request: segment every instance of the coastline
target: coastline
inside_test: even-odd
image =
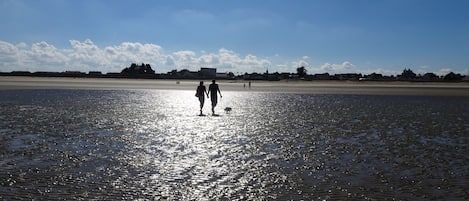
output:
[[[415,82],[393,81],[313,81],[292,80],[272,81],[251,81],[251,89],[248,85],[249,81],[243,80],[219,80],[218,82],[222,91],[253,92],[301,93],[324,94],[346,94],[369,95],[417,95],[440,96],[469,96],[469,82]],[[195,90],[200,80],[183,80],[139,79],[111,78],[77,78],[35,77],[13,76],[0,76],[0,90],[42,89],[60,89],[117,90],[136,89],[173,90]],[[205,85],[209,85],[211,80],[204,80]]]

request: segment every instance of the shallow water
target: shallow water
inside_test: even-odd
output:
[[[212,200],[217,199],[240,200],[302,199],[309,200],[394,200],[460,200],[469,199],[469,120],[469,99],[463,97],[335,95],[225,92],[217,108],[218,116],[198,116],[198,101],[192,91],[136,90],[13,90],[0,92],[0,199],[63,199],[108,200],[125,199]],[[223,107],[233,107],[232,113],[223,113]],[[203,111],[209,115],[209,99]]]

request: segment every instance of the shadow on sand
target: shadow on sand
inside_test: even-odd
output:
[[[223,115],[217,114],[208,115],[204,114],[197,114],[197,116],[203,117],[207,116],[220,117]]]

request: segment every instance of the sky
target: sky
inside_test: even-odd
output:
[[[180,70],[185,69],[196,71],[203,67],[217,68],[217,72],[232,72],[236,74],[272,72],[296,72],[297,67],[304,66],[308,74],[323,73],[381,73],[387,75],[398,75],[407,67],[418,73],[434,72],[439,75],[454,72],[469,75],[469,1],[465,0],[131,0],[0,0],[0,72],[23,71],[83,71],[119,72],[132,63],[149,63],[157,73],[165,73],[175,69]]]

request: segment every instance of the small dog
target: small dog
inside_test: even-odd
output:
[[[225,107],[224,110],[226,113],[230,113],[232,109],[231,107]]]

